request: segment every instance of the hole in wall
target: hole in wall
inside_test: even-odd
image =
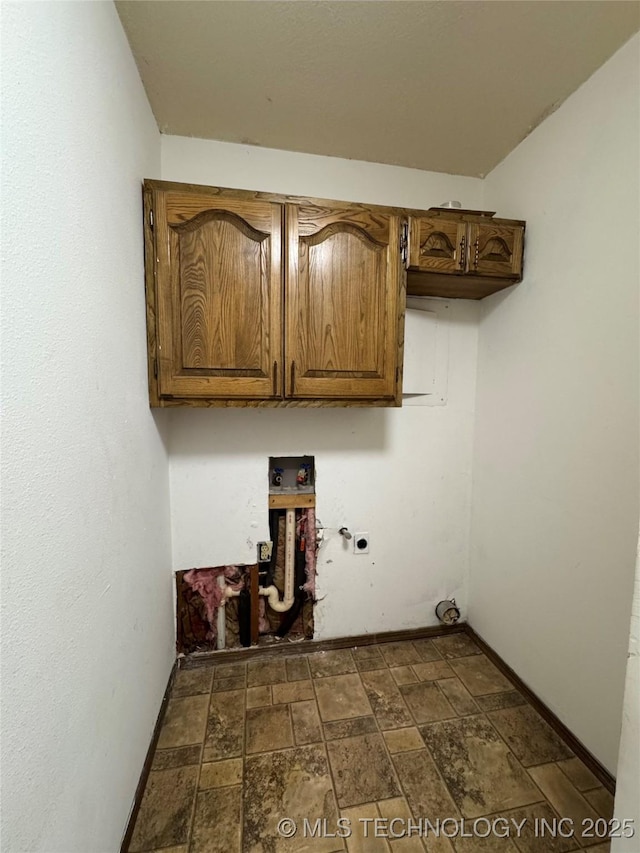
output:
[[[257,563],[193,569],[176,572],[177,648],[179,654],[185,654],[301,640],[313,638],[317,544],[315,510],[315,457],[304,456],[268,457],[268,487],[265,491],[269,517],[269,540],[257,543]]]

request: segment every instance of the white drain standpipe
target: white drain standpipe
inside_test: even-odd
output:
[[[276,612],[286,612],[291,608],[294,602],[294,569],[295,547],[295,509],[286,509],[285,545],[285,563],[284,586],[284,596],[281,601],[279,591],[275,585],[260,588],[259,593],[267,598],[268,605]]]

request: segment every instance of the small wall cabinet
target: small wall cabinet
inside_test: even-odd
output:
[[[405,271],[400,247],[406,218],[392,209],[151,181],[144,182],[145,217],[145,246],[150,396],[152,405],[267,405],[400,405],[401,375],[405,293]]]
[[[423,215],[411,215],[410,220],[408,291],[409,295],[480,299],[521,280],[525,222],[516,220],[494,219],[492,212],[455,210],[432,208]]]

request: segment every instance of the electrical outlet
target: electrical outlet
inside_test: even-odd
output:
[[[257,542],[257,560],[259,563],[270,562],[272,556],[273,542],[271,541],[266,541],[262,542]]]
[[[369,552],[370,537],[368,532],[357,532],[353,534],[354,546],[354,553],[359,554],[368,554]]]

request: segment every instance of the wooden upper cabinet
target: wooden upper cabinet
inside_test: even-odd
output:
[[[409,295],[420,295],[450,298],[466,298],[479,299],[522,280],[525,222],[517,220],[494,219],[492,212],[432,208],[423,215],[418,212],[412,214],[410,222],[410,242],[407,291]]]
[[[150,396],[152,405],[248,405],[400,405],[405,273],[400,254],[401,215],[392,209],[244,191],[146,181],[144,188],[145,210],[145,253]]]
[[[410,267],[425,271],[453,274],[464,271],[467,257],[467,244],[466,223],[453,220],[423,217],[415,217],[411,220],[410,243]]]
[[[333,208],[329,206],[289,205],[286,212],[288,246],[285,277],[286,335],[286,396],[292,398],[347,398],[394,399],[397,387],[399,312],[405,310],[400,298],[405,279],[400,261],[400,220],[397,216],[355,208]]]
[[[186,191],[167,191],[155,188],[152,192],[157,323],[158,397],[227,399],[240,398],[275,398],[281,394],[282,258],[282,205],[262,201],[224,198]]]
[[[495,277],[519,278],[522,270],[523,228],[519,226],[508,226],[489,223],[485,224],[471,223],[469,227],[469,269],[472,273]]]

